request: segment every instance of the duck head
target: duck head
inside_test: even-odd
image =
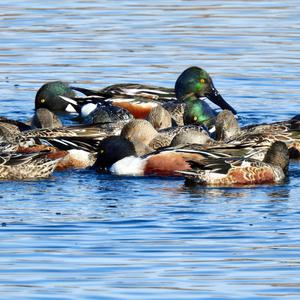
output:
[[[111,136],[103,139],[100,143],[98,148],[97,159],[94,165],[94,168],[99,171],[108,169],[116,162],[128,156],[136,156],[136,153],[134,145],[132,142],[120,136]]]
[[[35,110],[42,108],[46,108],[51,111],[60,112],[76,112],[74,108],[67,102],[63,100],[60,96],[64,96],[70,98],[75,97],[75,92],[70,88],[68,84],[60,81],[56,81],[52,82],[49,82],[43,85],[37,92],[35,99]]]
[[[286,144],[284,142],[280,141],[275,141],[268,150],[265,156],[264,161],[264,162],[268,163],[281,167],[281,168],[285,174],[287,174],[289,163],[289,157],[288,148]]]
[[[210,128],[214,125],[217,114],[205,101],[187,101],[185,105],[184,111],[183,118],[184,125],[195,124],[203,125],[209,128]]]
[[[175,84],[175,90],[176,96],[179,101],[194,100],[204,97],[208,98],[211,101],[218,106],[223,109],[227,109],[231,111],[235,114],[237,113],[235,109],[230,106],[223,98],[215,87],[211,78],[207,72],[203,68],[192,66],[194,67],[190,67],[181,73],[177,80]]]

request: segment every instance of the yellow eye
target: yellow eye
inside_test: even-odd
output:
[[[193,119],[193,121],[197,121],[197,116],[194,116]]]
[[[104,152],[104,150],[102,148],[100,151],[100,154],[103,154]]]
[[[201,78],[200,81],[201,84],[204,84],[205,83],[205,79]]]
[[[46,102],[46,98],[45,100],[44,98],[40,100],[41,103],[45,103]]]

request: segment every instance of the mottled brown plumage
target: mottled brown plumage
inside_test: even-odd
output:
[[[138,141],[146,145],[150,145],[148,144],[156,137],[158,133],[149,121],[141,119],[134,119],[127,123],[123,128],[120,135],[125,138],[131,141]]]
[[[267,152],[263,161],[244,158],[236,158],[232,157],[226,158],[209,158],[198,161],[189,161],[192,166],[192,171],[180,171],[179,173],[183,174],[186,177],[187,183],[194,183],[203,185],[218,186],[244,185],[265,184],[271,184],[283,181],[287,172],[289,160],[288,153],[288,149],[285,143],[278,141],[273,143],[269,150]]]
[[[59,118],[51,111],[46,108],[40,108],[36,109],[35,113],[31,121],[31,126],[34,128],[48,128],[52,129],[55,128],[62,127],[62,124]]]
[[[148,116],[147,115],[147,120],[151,123],[156,130],[158,130],[168,128],[172,126],[172,119],[170,113],[164,108],[160,105],[156,106],[157,107],[152,108]]]
[[[199,142],[201,140],[203,143],[211,141],[210,137],[206,131],[202,126],[198,125],[187,125],[183,126],[172,127],[158,131],[158,135],[157,135],[150,141],[149,146],[154,149],[157,149],[170,146],[174,138],[175,138],[173,145],[184,144],[189,144],[193,139],[193,143]],[[177,142],[176,140],[175,136],[177,138]]]
[[[59,157],[48,157],[49,153],[45,152],[35,152],[33,153],[23,154],[18,153],[8,154],[0,154],[0,179],[15,180],[20,180],[41,178],[45,178],[50,176],[56,167],[57,163],[62,158],[59,154]]]

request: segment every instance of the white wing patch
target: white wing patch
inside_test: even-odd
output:
[[[154,94],[152,93],[159,94],[168,94],[168,93],[163,91],[157,90],[155,90],[155,93],[153,90],[149,89],[133,89],[135,88],[129,89],[123,88],[122,91],[126,94],[131,95],[135,96],[134,95],[143,93],[147,93]]]
[[[77,102],[74,100],[68,97],[64,96],[60,96],[60,98],[72,104],[77,106]]]
[[[82,117],[86,117],[92,112],[96,109],[97,105],[98,104],[91,103],[89,103],[85,105],[81,108],[81,113]]]
[[[76,111],[72,105],[70,104],[68,104],[65,110],[66,110],[66,112],[72,113],[76,113]]]

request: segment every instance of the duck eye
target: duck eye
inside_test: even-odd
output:
[[[207,81],[205,79],[201,78],[200,81],[201,84],[203,84]]]
[[[41,103],[45,103],[46,102],[46,98],[45,100],[44,98],[40,100]]]
[[[194,116],[193,119],[193,121],[197,121],[197,116]]]
[[[104,152],[104,150],[102,148],[100,151],[100,154],[103,154]]]

